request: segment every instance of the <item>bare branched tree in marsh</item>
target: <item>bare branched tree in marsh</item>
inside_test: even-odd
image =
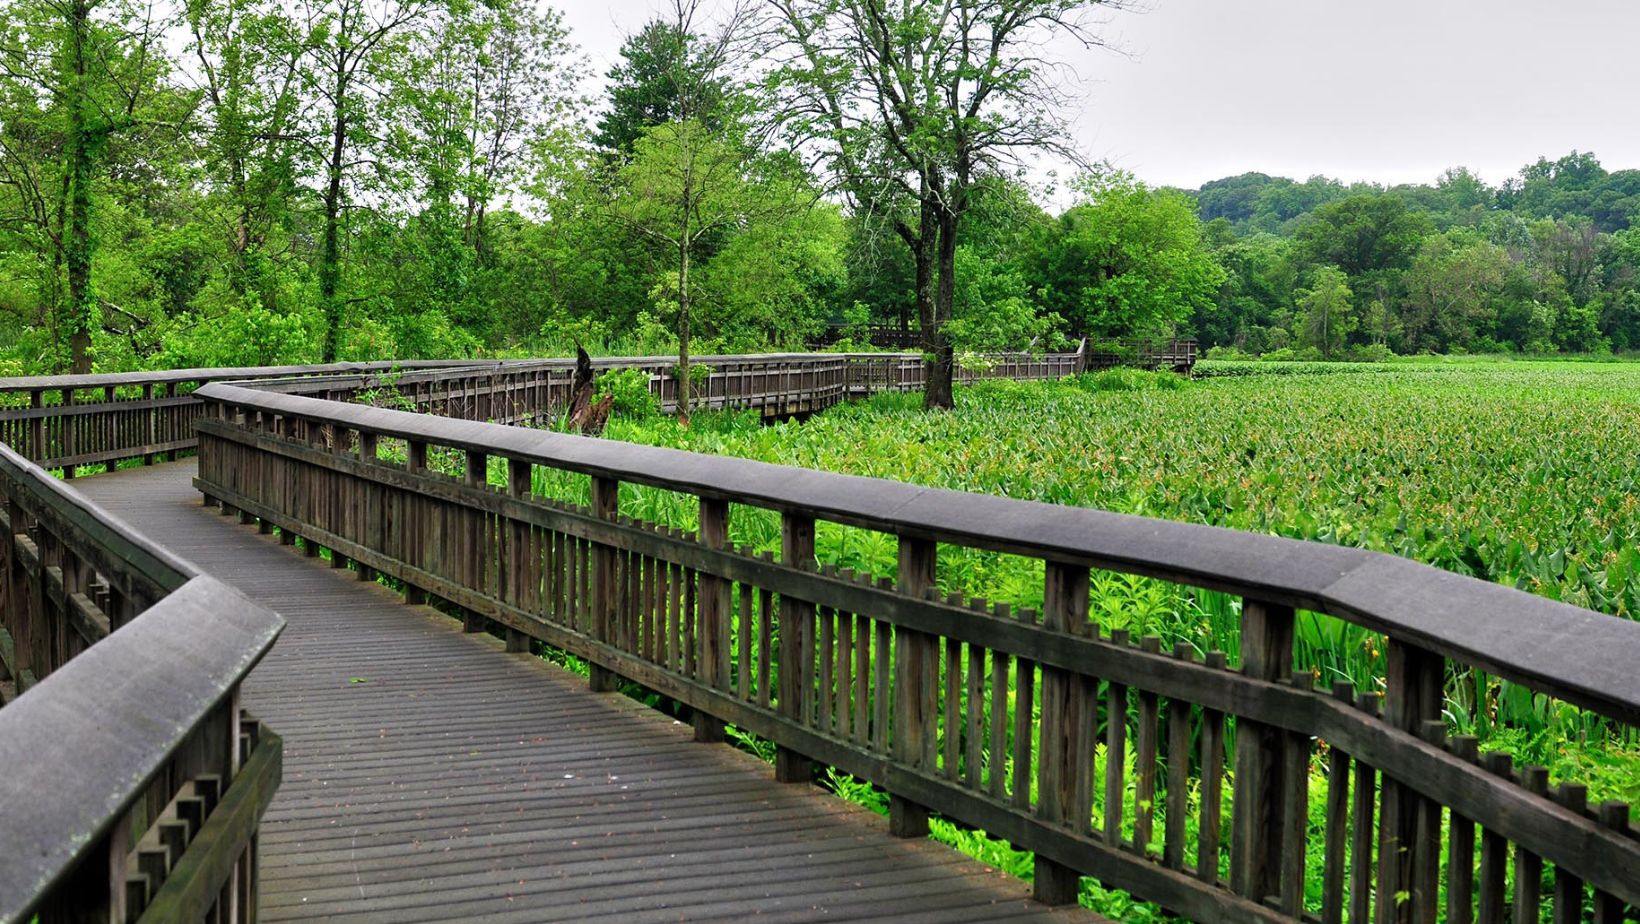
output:
[[[1125,0],[769,0],[783,29],[785,59],[777,72],[792,136],[816,150],[854,206],[882,211],[911,250],[915,264],[915,290],[927,367],[926,407],[952,407],[953,354],[944,327],[953,312],[957,235],[978,184],[987,176],[1019,171],[1033,154],[1046,151],[1076,160],[1061,114],[1070,110],[1063,85],[1069,73],[1042,51],[1056,38],[1069,38],[1087,47],[1102,46],[1096,13],[1128,6]]]

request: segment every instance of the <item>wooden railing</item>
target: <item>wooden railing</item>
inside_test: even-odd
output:
[[[255,920],[256,828],[280,780],[281,741],[240,709],[239,686],[284,626],[280,619],[156,546],[8,448],[0,444],[0,684],[5,701],[0,723],[0,922],[107,921]]]
[[[807,783],[817,760],[888,790],[895,833],[921,835],[932,811],[1035,852],[1035,895],[1051,903],[1073,901],[1083,874],[1197,921],[1537,921],[1546,907],[1557,921],[1631,919],[1640,901],[1640,843],[1629,829],[1627,804],[1587,805],[1585,788],[1478,748],[1475,738],[1448,736],[1440,715],[1448,677],[1468,667],[1607,717],[1624,734],[1640,723],[1640,625],[1386,555],[1350,548],[832,474],[214,384],[201,389],[199,489],[213,502],[403,582],[407,595],[439,597],[466,613],[469,631],[499,626],[514,651],[536,639],[588,660],[594,689],[610,690],[622,676],[694,708],[698,738],[719,740],[727,722],[777,743],[780,779]],[[1089,593],[1091,568],[1134,574],[1241,597],[1241,650],[1198,654],[1102,630]],[[1294,662],[1295,609],[1327,614],[1383,634],[1389,658],[1381,695],[1340,684],[1322,692]],[[1044,608],[1019,612],[937,592],[939,550],[947,546],[1021,555],[1042,562]],[[822,521],[897,538],[898,574],[864,575],[815,566],[815,535]],[[698,501],[699,531],[691,536],[621,514],[623,484],[677,491]],[[777,512],[782,536],[779,559],[728,543],[731,518]],[[586,477],[588,503],[578,506],[538,495],[550,469]],[[1307,849],[1324,857],[1309,896]],[[1324,792],[1311,792],[1315,761],[1324,768]]]
[[[359,401],[461,419],[510,423],[543,418],[568,407],[575,363],[568,360],[535,360],[457,370],[428,369],[401,372],[270,379],[254,382],[256,390],[352,402]],[[746,409],[777,416],[812,413],[880,391],[913,391],[922,389],[925,375],[921,354],[878,353],[842,354],[821,353],[699,357],[697,365],[707,370],[696,381],[692,405],[697,409]],[[1058,354],[984,354],[970,368],[956,370],[959,382],[970,383],[986,378],[1055,379],[1078,372],[1079,353]],[[665,413],[677,408],[676,362],[670,358],[628,357],[594,360],[598,370],[636,369],[648,375],[649,390]]]
[[[1090,345],[1084,340],[1082,350],[1084,354],[1083,371],[1093,371],[1126,366],[1148,369],[1164,369],[1189,373],[1198,360],[1198,342],[1193,339],[1174,339],[1167,341],[1123,340],[1105,347]]]
[[[407,363],[359,363],[307,366],[188,369],[168,371],[0,378],[0,441],[26,458],[48,468],[63,468],[65,477],[73,478],[76,466],[105,465],[140,457],[147,464],[168,454],[192,448],[195,442],[192,425],[200,407],[190,394],[206,382],[381,372],[404,368],[455,368],[474,364],[469,361],[416,361]]]
[[[511,423],[560,411],[568,405],[574,368],[573,359],[485,361],[421,361],[297,367],[267,367],[0,379],[0,440],[27,458],[72,479],[78,466],[113,465],[137,458],[147,465],[196,446],[193,423],[201,407],[192,392],[207,382],[254,382],[258,389],[355,401],[365,394],[446,416]],[[694,362],[708,371],[694,386],[696,408],[755,410],[772,417],[811,413],[879,390],[920,390],[923,382],[922,354],[822,353],[698,357]],[[1078,353],[1055,354],[984,354],[973,368],[957,370],[959,382],[998,377],[1026,379],[1054,378],[1082,371]],[[676,359],[665,357],[623,357],[594,360],[600,370],[635,368],[649,374],[650,390],[666,413],[677,410]]]

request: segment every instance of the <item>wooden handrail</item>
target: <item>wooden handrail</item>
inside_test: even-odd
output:
[[[0,771],[7,796],[0,805],[0,921],[135,919],[147,908],[187,909],[180,917],[156,911],[153,919],[196,919],[215,906],[226,920],[246,920],[254,878],[253,832],[279,780],[279,738],[239,710],[238,686],[281,631],[284,621],[144,537],[4,445],[0,445],[0,710]],[[217,903],[226,888],[232,897],[226,907]]]
[[[141,459],[145,465],[194,447],[193,422],[200,408],[191,391],[210,382],[252,383],[261,390],[352,400],[370,389],[417,389],[418,409],[453,416],[510,423],[567,406],[574,361],[566,359],[424,361],[184,370],[0,379],[0,398],[10,395],[13,406],[0,406],[0,439],[30,460],[73,477],[77,467]],[[693,362],[711,370],[697,400],[699,408],[751,408],[772,415],[808,414],[875,391],[921,388],[923,372],[920,353],[777,353],[697,356]],[[1081,353],[1056,354],[983,354],[984,370],[957,370],[959,382],[999,377],[1026,379],[1054,378],[1082,371]],[[648,373],[650,388],[664,411],[676,410],[676,360],[672,357],[603,357],[592,361],[599,370],[630,368]]]
[[[1556,915],[1640,903],[1640,844],[1626,830],[1626,805],[1588,813],[1572,783],[1548,791],[1543,769],[1479,761],[1474,738],[1448,739],[1439,715],[1448,662],[1480,668],[1633,726],[1640,723],[1640,687],[1626,663],[1640,641],[1636,624],[1375,552],[1021,501],[213,384],[202,389],[200,490],[209,498],[467,611],[469,630],[495,622],[513,639],[535,638],[589,660],[595,690],[626,677],[697,710],[697,736],[714,741],[726,721],[776,742],[778,778],[805,782],[818,760],[888,789],[892,831],[920,835],[934,810],[1036,852],[1038,898],[1071,901],[1082,873],[1200,921],[1300,921],[1317,913],[1305,898],[1311,759],[1319,738],[1329,746],[1322,921],[1363,920],[1376,901],[1383,921],[1431,921],[1444,894],[1455,918],[1537,900],[1530,871],[1513,892],[1499,872],[1499,850],[1557,870]],[[1240,666],[1102,631],[1090,607],[1090,569],[1128,572],[1243,596]],[[1346,683],[1322,693],[1293,662],[1295,608],[1331,614],[1388,635],[1384,696],[1356,696]],[[1020,613],[932,593],[939,545],[998,550],[1043,562],[1045,610]],[[814,566],[814,534],[821,520],[897,536],[899,576],[873,579]],[[621,516],[617,489],[623,481],[694,495],[701,502],[701,538]],[[780,560],[725,546],[726,525],[741,505],[779,512],[783,539]],[[589,476],[592,507],[573,507],[534,496],[536,466]],[[467,462],[464,481],[429,470],[430,448]],[[400,528],[384,532],[353,498],[367,497]],[[505,492],[485,483],[490,460],[505,460]],[[403,440],[406,463],[381,459],[379,447]],[[1225,824],[1226,786],[1236,807]]]
[[[941,489],[643,445],[331,402],[216,383],[200,390],[200,398],[244,410],[364,430],[383,436],[496,455],[602,478],[641,484],[900,535],[1168,580],[1333,615],[1406,640],[1631,724],[1640,725],[1640,676],[1618,652],[1640,651],[1640,624],[1387,554],[1223,528]],[[1475,614],[1485,614],[1488,632],[1474,632]]]

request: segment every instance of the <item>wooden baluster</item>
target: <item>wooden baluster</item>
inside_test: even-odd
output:
[[[700,577],[700,663],[702,667],[702,679],[714,689],[729,692],[730,618],[730,583],[714,574],[702,573]],[[722,550],[728,547],[729,505],[727,501],[702,497],[699,503],[699,541],[708,548]],[[703,742],[720,742],[725,740],[725,723],[697,709],[694,714],[695,740]]]
[[[30,444],[28,454],[29,459],[37,463],[43,463],[49,456],[46,443],[45,416],[34,416],[30,422]],[[41,390],[30,390],[30,408],[39,409],[43,408],[44,395]]]
[[[764,588],[758,591],[758,703],[766,709],[770,708],[775,693],[773,648],[774,636],[774,615],[773,594]],[[765,551],[762,559],[768,563],[773,560],[773,554]]]
[[[592,547],[591,590],[591,635],[595,641],[607,644],[611,642],[616,590],[615,549],[599,544]],[[593,515],[602,520],[613,521],[618,518],[618,482],[610,478],[594,477],[591,486],[591,505]],[[593,692],[612,692],[617,689],[619,677],[612,670],[592,662],[589,666],[589,686]]]
[[[1327,773],[1327,794],[1322,889],[1321,924],[1342,924],[1344,911],[1344,892],[1349,825],[1349,805],[1351,757],[1332,742],[1328,742]],[[1355,696],[1353,682],[1339,681],[1332,685],[1332,695],[1347,707],[1353,705]]]
[[[1011,657],[1004,651],[993,651],[991,655],[989,768],[988,791],[992,798],[1000,802],[1006,797],[1007,742],[1009,725],[1008,702]],[[994,617],[999,620],[1010,620],[1010,607],[1006,604],[996,604],[993,610]]]
[[[1513,924],[1538,924],[1541,912],[1543,859],[1522,846],[1517,845],[1515,853],[1515,886]],[[1548,771],[1544,766],[1530,765],[1521,769],[1521,786],[1535,795],[1548,797]]]
[[[509,529],[506,569],[509,578],[505,590],[507,600],[516,608],[529,612],[530,604],[528,588],[539,583],[541,562],[539,556],[530,554],[533,535],[532,527],[520,520],[512,519],[508,521]],[[532,494],[533,465],[527,461],[508,458],[508,495],[515,500],[527,500]],[[515,653],[530,653],[530,636],[520,630],[509,627],[507,631],[507,651]]]
[[[982,768],[982,750],[984,739],[983,721],[986,713],[985,676],[986,649],[971,644],[967,647],[967,684],[965,701],[966,719],[965,727],[964,780],[969,789],[981,791],[983,787]],[[983,601],[976,601],[977,608],[984,609]]]
[[[1036,814],[1044,823],[1082,833],[1088,829],[1090,816],[1081,813],[1078,788],[1087,786],[1092,764],[1077,759],[1094,735],[1094,716],[1083,710],[1090,698],[1077,695],[1080,678],[1060,668],[1044,666],[1041,671],[1041,715]],[[1048,561],[1045,570],[1043,628],[1051,632],[1070,633],[1074,623],[1087,623],[1089,584],[1087,568]],[[1035,857],[1033,896],[1047,905],[1065,905],[1077,902],[1080,888],[1080,872],[1039,853]],[[1027,787],[1016,770],[1016,788]],[[1111,720],[1125,725],[1125,714],[1119,718]]]
[[[889,754],[890,704],[894,697],[891,688],[891,666],[894,650],[891,626],[885,621],[879,620],[874,622],[873,665],[873,713],[872,746],[880,754]],[[878,580],[879,589],[889,593],[894,589],[892,578],[885,577]]]
[[[1164,825],[1163,863],[1168,868],[1178,870],[1183,868],[1187,836],[1186,823],[1191,739],[1191,704],[1183,698],[1169,698],[1166,711],[1167,733],[1166,756],[1166,802]],[[1174,645],[1173,657],[1183,663],[1193,660],[1192,651],[1188,643],[1179,642]]]
[[[1438,843],[1429,840],[1429,822],[1424,820],[1425,838],[1419,839],[1420,816],[1431,810],[1413,788],[1386,777],[1381,786],[1379,866],[1379,921],[1383,924],[1408,924],[1413,921],[1431,920],[1439,897],[1428,892],[1437,877],[1430,872],[1439,859]],[[1444,661],[1440,656],[1392,638],[1386,644],[1387,660],[1384,721],[1415,736],[1422,734],[1423,723],[1440,717]]]
[[[778,710],[783,717],[804,727],[811,726],[812,689],[814,608],[812,603],[782,596],[779,615],[781,639],[778,654]],[[782,561],[788,567],[811,572],[814,567],[815,522],[812,517],[786,512],[782,517]],[[813,782],[813,764],[810,758],[784,746],[778,746],[776,756],[776,779],[781,782],[808,784]]]
[[[1475,823],[1453,811],[1450,816],[1448,836],[1447,891],[1448,898],[1446,920],[1450,924],[1472,924],[1474,916]],[[1478,762],[1478,739],[1473,736],[1455,736],[1450,743],[1450,750],[1454,755],[1470,764]]]
[[[1482,829],[1479,903],[1477,919],[1480,924],[1503,924],[1506,905],[1506,876],[1509,853],[1508,840],[1490,829]],[[1488,752],[1482,756],[1482,764],[1490,772],[1503,779],[1514,780],[1510,755],[1499,752]]]
[[[147,466],[154,464],[155,454],[152,448],[158,443],[156,428],[157,410],[150,406],[155,398],[155,384],[149,383],[143,386],[142,395],[142,400],[145,406],[142,416],[142,428],[145,447],[142,457],[142,465]]]
[[[954,638],[944,638],[943,677],[943,743],[942,772],[947,780],[954,782],[959,778],[959,751],[962,735],[961,697],[962,661],[962,647],[960,641]],[[947,600],[949,605],[959,608],[962,604],[961,595],[952,595],[954,599]]]
[[[1136,765],[1134,834],[1133,843],[1136,852],[1142,856],[1149,856],[1155,810],[1155,799],[1160,705],[1158,695],[1142,688],[1138,694],[1139,708]],[[1152,634],[1141,639],[1141,649],[1149,654],[1158,654],[1160,650],[1160,638]]]
[[[1581,919],[1585,889],[1582,881],[1558,865],[1555,871],[1553,898],[1553,924],[1577,924]],[[1587,786],[1577,783],[1563,782],[1555,788],[1555,799],[1563,806],[1580,817],[1587,815]]]
[[[462,505],[456,508],[465,524],[459,534],[464,546],[454,572],[458,583],[470,590],[483,594],[483,569],[486,561],[484,535],[486,516],[476,509]],[[467,451],[463,482],[467,488],[487,489],[487,456],[481,452]],[[463,609],[463,632],[476,633],[486,631],[488,620],[479,613],[470,609]]]
[[[1596,889],[1594,896],[1594,924],[1620,924],[1624,915],[1625,903],[1611,894]],[[1603,826],[1626,836],[1629,832],[1629,804],[1617,801],[1606,801],[1601,804],[1598,811],[1598,819]]]
[[[872,645],[873,621],[865,614],[855,614],[855,650],[852,739],[862,746],[867,745],[870,739],[872,689],[871,684],[873,650]],[[860,575],[860,582],[866,584],[870,582],[870,575]]]
[[[1225,714],[1217,710],[1204,708],[1200,738],[1201,764],[1201,794],[1198,842],[1197,875],[1202,881],[1216,885],[1220,882],[1222,819],[1222,793],[1225,752],[1224,732]],[[1206,666],[1216,670],[1227,670],[1227,658],[1222,651],[1209,651],[1206,657]]]
[[[1126,759],[1128,703],[1128,686],[1112,682],[1107,685],[1106,695],[1104,816],[1104,837],[1106,844],[1114,848],[1122,847],[1122,830],[1125,808],[1124,804]],[[1130,644],[1128,630],[1116,630],[1111,633],[1111,644],[1125,648]]]
[[[1354,789],[1351,819],[1350,890],[1349,920],[1352,924],[1370,921],[1374,840],[1372,836],[1377,783],[1377,770],[1358,759],[1355,763]],[[1376,716],[1379,702],[1377,694],[1364,692],[1357,695],[1357,707],[1367,715]]]
[[[1281,816],[1287,735],[1271,727],[1241,719],[1237,725],[1231,848],[1231,889],[1261,905],[1267,897],[1280,894],[1279,872],[1285,827]],[[1290,607],[1249,599],[1244,601],[1242,620],[1242,674],[1252,679],[1271,681],[1290,676],[1293,650],[1294,613]]]
[[[1280,906],[1283,912],[1296,920],[1301,918],[1304,908],[1305,861],[1309,810],[1309,768],[1313,742],[1308,734],[1289,732],[1286,737],[1281,795],[1282,799],[1281,814],[1283,829],[1279,875],[1280,889]],[[1293,672],[1291,682],[1295,689],[1308,690],[1312,688],[1314,677],[1309,671]]]
[[[893,758],[902,764],[931,773],[935,768],[935,759],[939,657],[936,639],[923,633],[896,627],[895,650]],[[922,599],[929,599],[936,583],[937,544],[932,541],[900,537],[898,589],[901,594]],[[901,837],[922,837],[928,833],[928,809],[897,794],[890,794],[890,831]]]
[[[81,419],[68,412],[76,405],[76,397],[74,388],[63,388],[61,392],[61,403],[65,410],[60,423],[61,430],[60,434],[61,454],[66,459],[76,455],[78,442],[77,438],[78,422]],[[66,462],[63,466],[63,476],[66,481],[75,478],[75,465],[71,462]]]

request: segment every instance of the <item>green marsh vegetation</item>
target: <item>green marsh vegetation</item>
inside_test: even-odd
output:
[[[1222,526],[1389,552],[1628,619],[1640,604],[1637,495],[1629,436],[1640,426],[1640,365],[1476,360],[1358,365],[1295,364],[1256,374],[1241,369],[1191,382],[1169,375],[1120,370],[1048,383],[990,382],[960,390],[954,414],[927,414],[916,395],[884,394],[798,422],[767,425],[746,413],[698,414],[688,427],[628,399],[604,437],[963,490]],[[1452,676],[1445,712],[1449,730],[1549,767],[1554,777],[1587,781],[1592,799],[1640,799],[1640,742],[1596,717],[1488,676]],[[1092,616],[1101,626],[1234,655],[1239,637],[1239,600],[1142,578],[1095,572]],[[1379,635],[1329,617],[1302,613],[1296,655],[1323,687],[1345,679],[1364,691],[1382,688],[1384,645]],[[944,547],[938,569],[940,589],[1022,606],[1041,605],[1042,565],[1016,556]],[[816,542],[819,562],[886,577],[896,568],[897,542],[892,536],[822,522]],[[622,513],[685,530],[695,529],[697,508],[693,497],[623,483]],[[1014,873],[1029,874],[1030,858],[978,832],[942,823],[933,835]],[[735,506],[730,541],[762,551],[779,550],[779,519],[770,512]],[[587,479],[537,467],[535,491],[565,501],[585,503]],[[1085,902],[1126,920],[1157,912],[1088,883]],[[886,796],[866,784],[832,773],[827,784],[846,798],[886,812]],[[1323,744],[1312,767],[1312,819],[1318,832],[1325,785]],[[759,753],[765,745],[741,735],[742,746]]]

